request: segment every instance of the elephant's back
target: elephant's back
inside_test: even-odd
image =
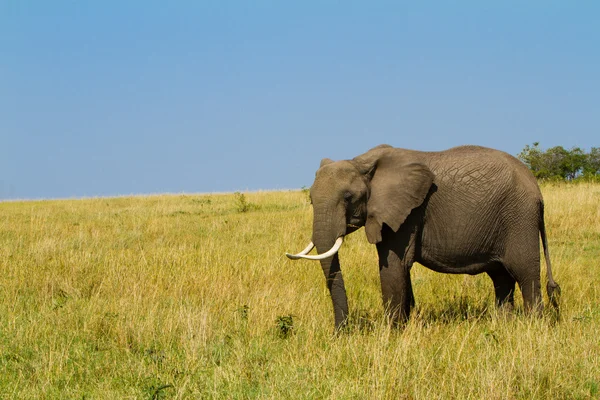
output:
[[[430,153],[429,166],[435,176],[434,183],[438,186],[438,190],[450,191],[460,195],[481,196],[502,190],[511,184],[513,167],[510,159],[504,156],[508,154],[493,149],[477,146],[460,146],[442,152]]]
[[[487,221],[494,226],[504,222],[499,220],[523,211],[537,214],[538,205],[541,200],[541,193],[534,177],[524,164],[514,157],[504,152],[479,146],[462,146],[432,155],[429,166],[434,174],[435,191],[431,197],[431,207],[469,224],[474,220]]]
[[[515,157],[503,151],[481,146],[465,145],[434,153],[430,153],[429,167],[439,179],[439,184],[450,183],[454,186],[458,184],[465,184],[474,190],[511,193],[515,191],[525,192],[531,197],[542,198],[535,178],[527,166]]]

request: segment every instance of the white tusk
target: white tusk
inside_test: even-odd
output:
[[[302,256],[304,256],[310,252],[315,246],[313,242],[311,241],[307,247],[299,253],[295,255],[288,253],[286,253],[286,256],[289,258],[294,260],[302,258]]]
[[[294,255],[287,253],[286,254],[287,257],[293,260],[301,259],[301,258],[313,260],[321,260],[329,257],[337,253],[341,246],[343,242],[343,237],[339,237],[336,241],[332,248],[328,251],[322,254],[314,256],[306,255],[314,246],[312,242],[307,248],[298,254]]]
[[[287,257],[293,260],[299,259],[301,258],[310,252],[315,246],[312,241],[311,241],[307,247],[299,253],[295,255],[294,255],[287,253],[286,254]]]
[[[315,246],[313,242],[311,241],[307,247],[299,253],[297,254],[300,255],[305,255],[309,253]]]

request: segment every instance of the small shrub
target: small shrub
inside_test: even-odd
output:
[[[276,322],[278,336],[285,339],[292,335],[294,331],[294,324],[292,315],[288,315],[282,316],[277,317]]]
[[[255,204],[249,202],[244,194],[239,192],[234,192],[236,207],[237,211],[241,213],[245,213],[251,210],[257,210],[261,208]]]
[[[244,194],[239,192],[235,192],[234,194],[235,198],[236,208],[238,212],[244,213],[248,211],[249,209],[249,204]]]

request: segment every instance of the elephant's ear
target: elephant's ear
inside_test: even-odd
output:
[[[320,168],[326,165],[334,162],[334,161],[328,158],[323,158],[320,163],[319,169]]]
[[[434,176],[427,166],[419,163],[399,164],[390,159],[378,161],[370,185],[370,194],[367,204],[367,218],[365,226],[365,231],[369,242],[375,244],[382,240],[381,230],[384,223],[396,232],[412,210],[422,204],[428,193],[433,182]]]

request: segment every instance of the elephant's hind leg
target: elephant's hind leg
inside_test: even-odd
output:
[[[532,314],[541,315],[543,308],[543,303],[541,293],[541,289],[540,280],[538,276],[538,279],[525,279],[521,282],[519,282],[519,286],[523,295],[525,312],[528,314]]]
[[[514,307],[514,294],[516,281],[504,267],[504,266],[498,263],[498,267],[491,271],[487,272],[493,282],[495,293],[495,302],[497,307],[501,309],[511,311]]]
[[[543,307],[543,303],[541,294],[540,275],[540,270],[539,255],[529,257],[521,255],[521,257],[509,259],[504,263],[507,269],[517,282],[522,293],[524,305],[524,309],[527,314],[541,314]]]

